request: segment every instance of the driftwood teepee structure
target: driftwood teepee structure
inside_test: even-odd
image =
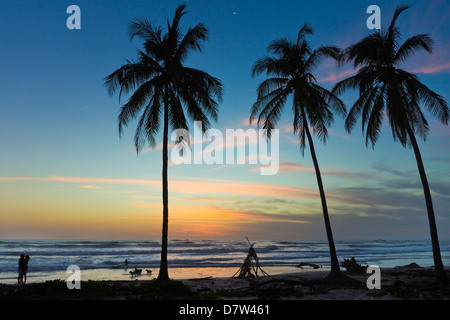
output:
[[[255,243],[251,244],[250,243],[250,242],[247,237],[247,240],[250,246],[247,257],[244,261],[243,265],[240,268],[233,276],[233,278],[251,278],[258,277],[258,270],[260,270],[263,276],[268,276],[269,274],[264,271],[260,266],[258,257],[253,247]],[[251,272],[253,271],[254,273]]]

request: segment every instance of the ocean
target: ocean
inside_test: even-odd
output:
[[[38,282],[47,280],[68,278],[67,268],[72,264],[80,268],[83,280],[129,280],[131,276],[129,272],[136,267],[144,270],[140,278],[149,279],[157,276],[160,257],[160,242],[147,240],[139,241],[42,240],[0,240],[0,283],[16,283],[18,261],[20,254],[29,254],[30,258],[27,282]],[[249,245],[248,241],[194,240],[171,240],[169,244],[169,277],[174,278],[194,278],[212,276],[231,277],[239,269],[248,253]],[[404,265],[414,262],[424,267],[434,266],[430,241],[400,240],[365,240],[363,241],[336,241],[336,248],[339,261],[353,257],[361,264],[376,265],[387,268]],[[261,267],[270,274],[308,271],[297,267],[300,262],[314,263],[322,266],[322,270],[328,270],[330,262],[327,241],[269,241],[255,241],[254,248],[258,256]],[[441,241],[441,252],[444,265],[450,265],[450,241]],[[129,262],[127,267],[124,263],[125,259]],[[146,269],[153,271],[147,274]]]

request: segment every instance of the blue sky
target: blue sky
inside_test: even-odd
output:
[[[181,2],[165,1],[2,1],[0,12],[0,97],[0,232],[4,237],[79,238],[160,238],[160,207],[161,149],[147,150],[137,157],[133,144],[134,122],[119,140],[117,118],[119,104],[117,96],[109,97],[103,85],[103,78],[119,67],[128,58],[134,58],[140,42],[128,38],[128,23],[138,17],[146,17],[157,25],[164,25]],[[248,235],[254,238],[284,238],[325,239],[317,186],[308,149],[302,157],[291,128],[290,106],[286,107],[280,123],[280,173],[274,176],[260,176],[255,165],[170,166],[172,219],[170,232],[173,237],[192,238],[197,237],[238,238]],[[191,54],[186,64],[206,71],[222,80],[225,92],[215,129],[246,128],[251,106],[256,97],[256,86],[264,77],[252,78],[250,71],[255,60],[265,54],[267,45],[278,37],[294,37],[305,21],[313,26],[315,33],[310,39],[313,47],[332,44],[344,47],[372,32],[366,28],[366,7],[376,3],[381,9],[382,25],[388,24],[396,6],[404,2],[375,1],[186,1],[188,14],[181,19],[184,30],[202,21],[210,29],[210,39],[203,44],[203,52]],[[366,148],[358,125],[350,136],[344,131],[342,119],[335,118],[326,146],[316,140],[316,149],[324,180],[335,238],[428,238],[425,206],[413,152],[394,142],[387,123],[375,148]],[[405,69],[416,73],[422,81],[449,101],[449,33],[450,9],[446,0],[416,1],[398,20],[404,38],[419,33],[430,33],[436,43],[433,55],[420,53],[405,64]],[[450,238],[448,166],[450,130],[430,117],[431,131],[428,141],[420,144],[432,190],[441,238]],[[336,81],[352,74],[350,65],[338,69],[332,61],[324,61],[315,74],[322,85],[330,89]],[[76,3],[81,9],[81,30],[68,30],[66,7]],[[354,95],[350,93],[342,97],[349,107],[354,100]]]

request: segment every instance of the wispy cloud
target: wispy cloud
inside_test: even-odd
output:
[[[17,181],[44,181],[48,180],[48,178],[44,178],[26,177],[0,177],[0,181],[8,181],[12,182]]]
[[[103,183],[118,184],[141,185],[150,185],[159,184],[162,182],[155,180],[151,180],[129,179],[105,178],[78,177],[66,177],[53,176],[46,178],[32,178],[29,180],[48,181],[53,181],[73,183]]]
[[[159,196],[137,196],[133,195],[129,197],[132,199],[161,199],[161,197]]]
[[[365,178],[371,178],[374,176],[373,175],[362,173],[354,172],[356,173],[350,172],[348,172],[340,170],[325,170],[324,169],[323,174],[329,176],[334,176],[342,178],[352,179]]]
[[[413,73],[426,74],[434,74],[444,72],[450,72],[450,62],[446,62],[444,63],[428,65],[421,67],[416,68],[412,70]]]
[[[223,224],[225,222],[228,224],[232,223],[242,225],[248,223],[275,222],[279,222],[298,223],[302,224],[309,223],[304,216],[269,212],[259,210],[237,209],[225,208],[214,205],[207,204],[203,205],[187,205],[171,204],[171,210],[173,218],[179,222],[181,221],[196,220],[208,221],[211,223]],[[155,213],[160,214],[160,210],[162,210],[162,205],[161,202],[150,204],[144,203],[133,203],[132,206],[138,208],[155,209]],[[150,220],[153,217],[149,216]]]
[[[344,130],[335,129],[330,128],[328,131],[329,135],[332,136],[341,138],[347,141],[356,141],[360,142],[364,139],[358,138],[354,138],[356,137],[352,136]]]
[[[223,169],[228,168],[231,166],[226,164],[224,165],[212,166],[208,169],[206,170],[210,171],[214,171]]]
[[[350,70],[345,70],[337,72],[333,71],[326,76],[322,77],[317,77],[317,82],[320,83],[324,83],[337,82],[342,80],[357,73],[358,70],[352,69],[348,69]]]
[[[98,186],[84,185],[82,186],[78,187],[80,188],[87,189],[98,189],[102,188]]]
[[[364,173],[354,172],[350,172],[340,169],[336,169],[322,168],[321,171],[322,175],[333,176],[350,179],[361,178],[370,178],[374,176],[369,174]],[[309,172],[313,173],[315,168],[297,163],[287,162],[283,162],[279,164],[279,173],[300,172]],[[253,170],[259,170],[257,168]]]
[[[178,192],[184,194],[211,194],[216,193],[262,196],[305,198],[317,198],[317,190],[287,186],[267,184],[261,184],[220,180],[206,181],[179,181],[173,180],[169,182],[169,190],[172,192]],[[92,184],[96,183],[101,184],[117,184],[134,185],[151,186],[156,190],[160,190],[161,186],[161,180],[155,180],[124,179],[110,178],[73,177],[63,177],[53,176],[49,177],[32,178],[28,177],[0,177],[0,181],[10,182],[17,181],[36,181],[59,182],[87,184]]]
[[[400,177],[405,178],[409,177],[411,173],[409,172],[401,171],[396,169],[391,166],[386,165],[383,163],[376,163],[372,165],[372,168],[378,171],[390,173],[391,174]]]
[[[195,198],[186,198],[176,199],[179,200],[186,201],[184,200],[191,201],[217,201],[221,199],[209,197],[197,197]]]
[[[314,170],[312,167],[307,166],[300,164],[289,162],[281,162],[279,166],[279,172],[283,172],[302,171],[306,171],[310,172]]]

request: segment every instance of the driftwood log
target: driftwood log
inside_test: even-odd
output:
[[[300,262],[297,266],[298,268],[302,268],[306,266],[312,267],[314,269],[318,269],[322,267],[322,266],[317,264],[304,262]]]

